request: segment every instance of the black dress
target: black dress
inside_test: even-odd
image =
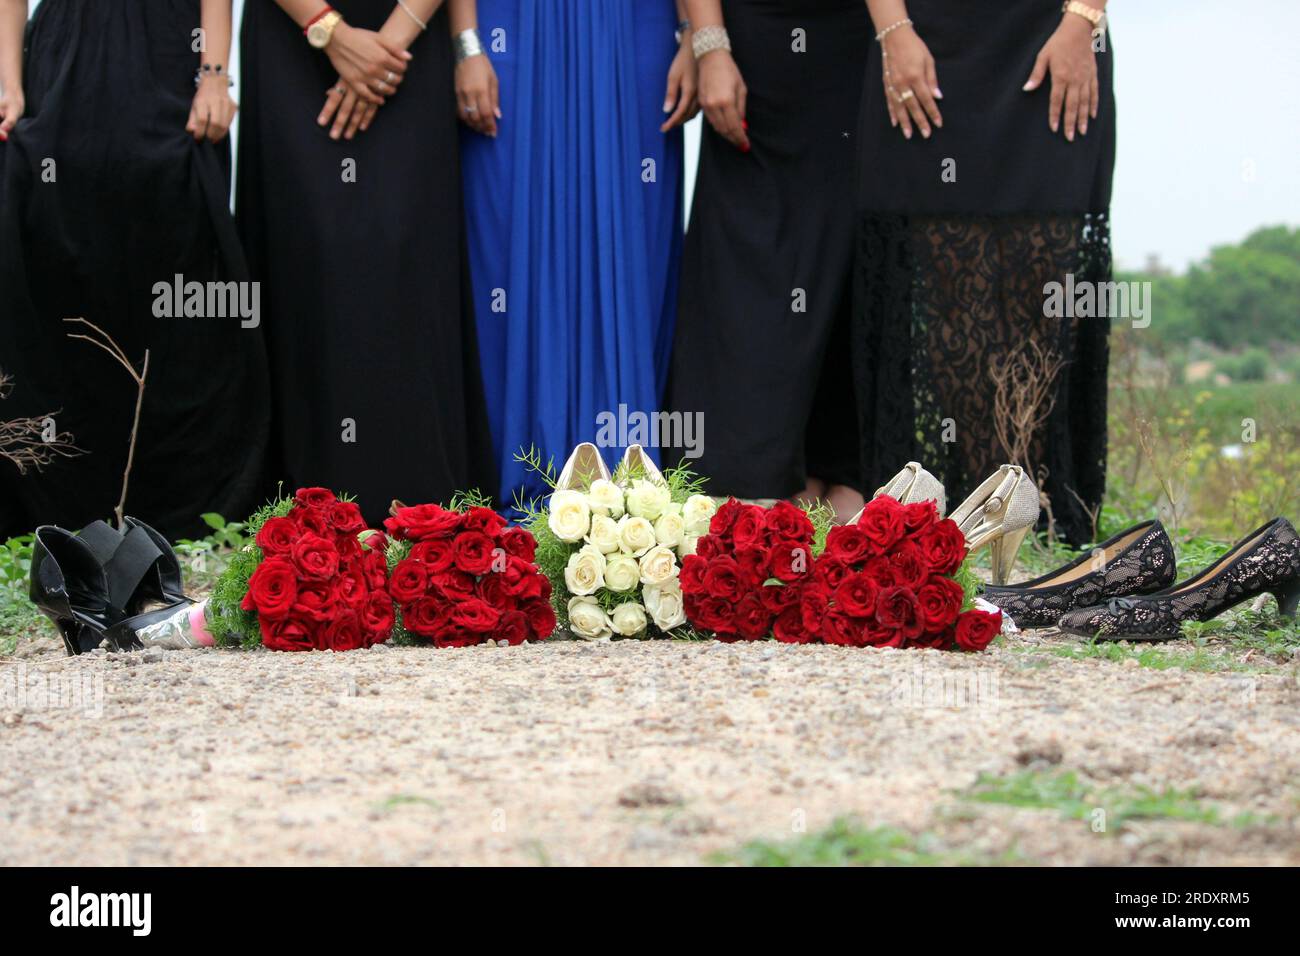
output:
[[[997,4],[952,0],[910,0],[909,17],[935,58],[944,126],[927,141],[916,132],[909,142],[889,122],[882,86],[879,46],[873,42],[861,110],[860,213],[856,273],[853,351],[863,433],[863,465],[868,485],[880,484],[909,459],[921,460],[945,482],[950,500],[960,500],[1003,462],[1021,456],[1049,498],[1045,509],[1060,535],[1076,544],[1093,540],[1093,517],[1104,495],[1108,319],[1056,317],[1045,305],[1045,286],[1053,282],[1103,282],[1110,278],[1108,211],[1115,144],[1115,116],[1109,36],[1097,59],[1101,96],[1098,118],[1072,143],[1047,127],[1049,80],[1033,93],[1022,92],[1038,52],[1061,22],[1060,0],[1002,0]]]
[[[855,126],[871,27],[862,0],[785,1],[725,0],[723,10],[735,60],[748,89],[747,118],[751,151],[743,154],[705,123],[692,211],[683,254],[677,325],[667,402],[671,410],[703,414],[703,456],[694,467],[710,479],[710,493],[753,498],[784,498],[804,489],[807,476],[860,488],[855,407],[848,347],[852,280]]]
[[[492,479],[465,251],[451,51],[444,7],[410,49],[413,56],[399,91],[379,111],[369,130],[334,142],[316,122],[328,90],[338,79],[326,55],[309,46],[300,28],[275,3],[263,0],[245,5],[240,63],[245,101],[240,130],[237,217],[255,278],[262,280],[275,403],[280,473],[290,486],[319,485],[354,494],[371,524],[383,518],[393,497],[410,502],[440,501]],[[378,30],[394,7],[390,2],[341,0],[333,4],[353,26]]]
[[[199,57],[191,51],[191,33],[200,23],[200,0],[106,3],[101,0],[44,0],[29,25],[24,73],[27,112],[0,151],[0,368],[12,378],[11,394],[0,403],[0,421],[53,413],[54,431],[71,433],[82,454],[21,475],[10,462],[0,459],[0,537],[51,522],[73,527],[111,514],[121,491],[137,388],[125,369],[90,343],[71,339],[65,317],[84,317],[110,334],[137,368],[149,350],[148,376],[125,509],[173,537],[198,532],[202,511],[242,517],[257,502],[269,421],[262,333],[230,307],[201,317],[168,317],[153,287],[159,283],[247,280],[246,268],[229,209],[229,144],[196,143],[185,130]]]

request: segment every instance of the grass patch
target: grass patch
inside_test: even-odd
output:
[[[1006,777],[981,775],[969,789],[958,794],[963,800],[1029,809],[1054,810],[1066,818],[1094,822],[1101,819],[1105,832],[1116,832],[1131,820],[1178,820],[1217,825],[1249,825],[1235,823],[1239,818],[1225,820],[1217,807],[1201,803],[1192,792],[1169,788],[1157,791],[1141,786],[1124,790],[1098,789],[1082,782],[1072,770],[1047,773],[1025,771]],[[1104,817],[1097,816],[1099,810],[1104,812]]]
[[[933,834],[914,835],[902,830],[887,826],[868,828],[852,817],[837,818],[825,829],[789,840],[777,841],[752,841],[735,850],[710,855],[709,860],[712,864],[762,867],[897,866],[968,866],[1013,863],[1014,859],[981,860],[947,850]]]
[[[411,806],[421,806],[433,810],[440,810],[441,806],[437,801],[431,798],[415,794],[402,794],[393,795],[374,805],[375,811],[386,815],[402,807]]]

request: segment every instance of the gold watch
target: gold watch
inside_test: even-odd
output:
[[[1107,18],[1104,10],[1097,9],[1077,0],[1065,0],[1062,6],[1062,12],[1066,14],[1075,14],[1087,20],[1093,27],[1093,36],[1097,36],[1106,30]]]
[[[325,49],[331,41],[334,30],[342,20],[341,15],[335,11],[331,10],[309,24],[305,32],[309,44],[316,49]]]

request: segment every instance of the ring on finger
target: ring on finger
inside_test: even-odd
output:
[[[464,108],[464,112],[468,114],[473,114],[477,112],[477,107],[474,105],[466,105]]]
[[[386,82],[391,85],[395,78],[395,74],[391,71],[386,72]]]
[[[331,93],[337,94],[341,96],[347,91],[344,86],[340,84],[331,89]]]
[[[897,94],[898,102],[902,103],[916,96],[910,88]]]

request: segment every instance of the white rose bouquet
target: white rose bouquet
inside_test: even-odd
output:
[[[544,466],[536,450],[518,458],[554,489],[544,503],[516,501],[516,506],[537,541],[536,565],[552,580],[554,606],[561,625],[578,638],[597,641],[616,637],[657,637],[688,628],[679,578],[681,559],[694,552],[697,539],[706,534],[717,504],[702,492],[703,480],[682,466],[660,472],[634,444],[612,476],[594,447],[585,443],[577,448],[557,480],[551,462]]]

